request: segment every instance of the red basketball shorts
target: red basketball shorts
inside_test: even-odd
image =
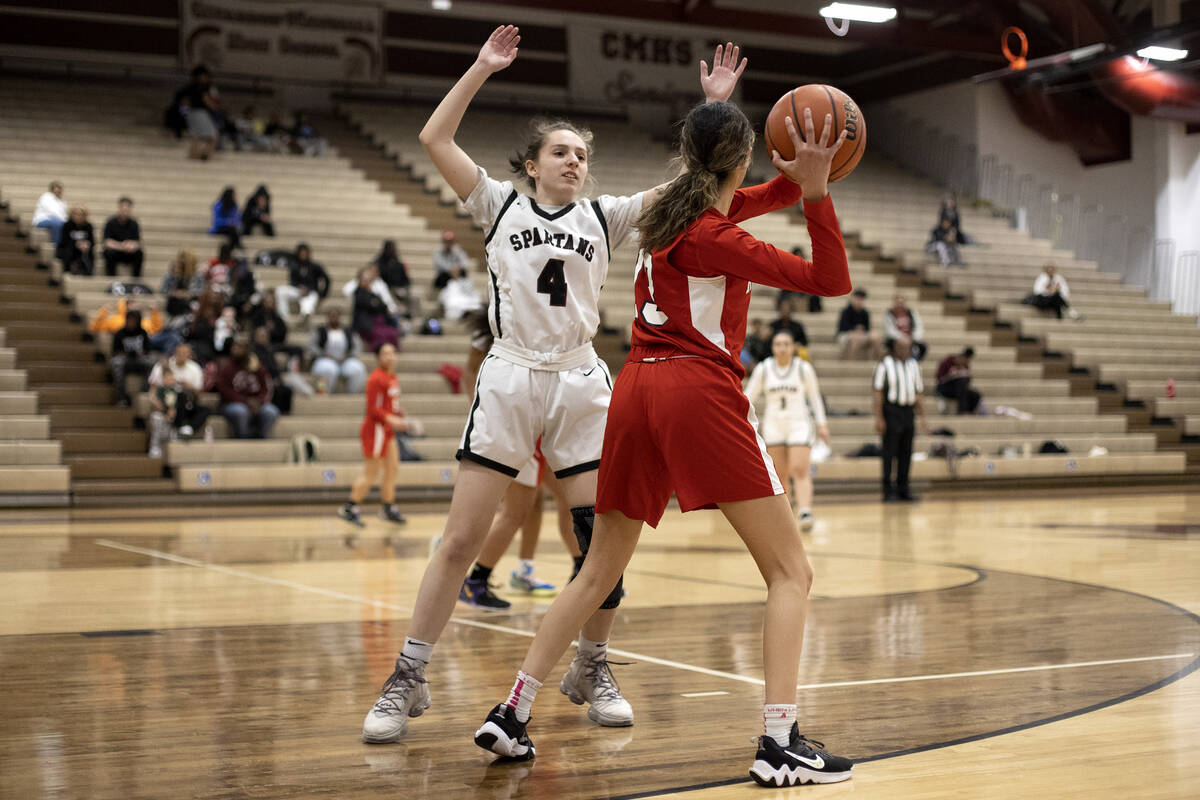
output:
[[[683,511],[716,507],[717,503],[748,500],[784,493],[782,485],[758,433],[754,410],[733,372],[704,358],[685,357],[652,362],[629,362],[622,368],[614,388],[605,432],[598,478],[597,514],[615,510],[656,527],[673,492]]]

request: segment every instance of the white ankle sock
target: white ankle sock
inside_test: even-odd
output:
[[[518,721],[527,722],[530,717],[532,704],[536,696],[538,690],[542,687],[542,683],[533,678],[523,671],[518,671],[515,683],[506,702],[507,705],[515,710]]]
[[[424,664],[428,664],[431,660],[434,643],[429,643],[406,637],[402,651],[402,655],[407,658],[420,661]]]
[[[786,747],[790,742],[790,735],[791,729],[797,718],[797,705],[773,705],[769,704],[763,706],[764,728],[764,735],[771,737],[774,741],[782,747]]]
[[[519,559],[518,573],[524,575],[532,575],[534,571],[534,559]]]
[[[806,514],[811,515],[812,511],[811,507],[800,507],[800,515],[804,515]]]
[[[605,656],[607,652],[608,642],[593,642],[580,635],[578,638],[578,656],[592,659]]]

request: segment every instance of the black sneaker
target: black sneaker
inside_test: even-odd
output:
[[[789,744],[786,748],[779,746],[771,736],[761,736],[754,764],[750,769],[750,775],[759,785],[769,787],[784,787],[798,784],[839,782],[851,778],[852,762],[848,759],[829,754],[822,743],[807,739],[798,732],[798,725],[794,723],[791,730]]]
[[[382,506],[380,513],[380,519],[397,524],[406,524],[407,520],[398,509],[395,505],[390,505],[386,504]]]
[[[361,512],[358,506],[347,503],[338,509],[337,516],[341,519],[359,527],[366,527],[361,518]]]
[[[486,581],[467,578],[460,589],[459,600],[473,606],[490,610],[504,610],[511,608],[511,603],[494,594]]]
[[[502,703],[489,713],[483,725],[475,733],[474,741],[479,747],[502,756],[519,760],[529,760],[535,758],[535,749],[526,732],[528,721],[523,723],[517,720],[515,709]]]

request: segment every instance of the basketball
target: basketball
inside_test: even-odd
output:
[[[775,104],[768,115],[764,133],[768,152],[777,151],[786,161],[794,157],[794,150],[785,126],[785,117],[791,116],[801,139],[805,135],[803,111],[807,107],[811,109],[816,136],[819,141],[823,131],[825,114],[832,114],[833,128],[828,139],[831,144],[845,126],[848,132],[846,139],[832,160],[829,181],[835,182],[845,178],[855,169],[865,151],[866,128],[864,117],[854,100],[836,87],[820,84],[807,84],[784,94]]]

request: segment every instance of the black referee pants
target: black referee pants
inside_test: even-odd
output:
[[[909,477],[915,428],[915,416],[914,407],[894,404],[885,401],[882,411],[885,424],[885,431],[883,435],[882,478],[883,489],[885,496],[909,493]],[[895,481],[893,482],[893,465],[895,473]]]

